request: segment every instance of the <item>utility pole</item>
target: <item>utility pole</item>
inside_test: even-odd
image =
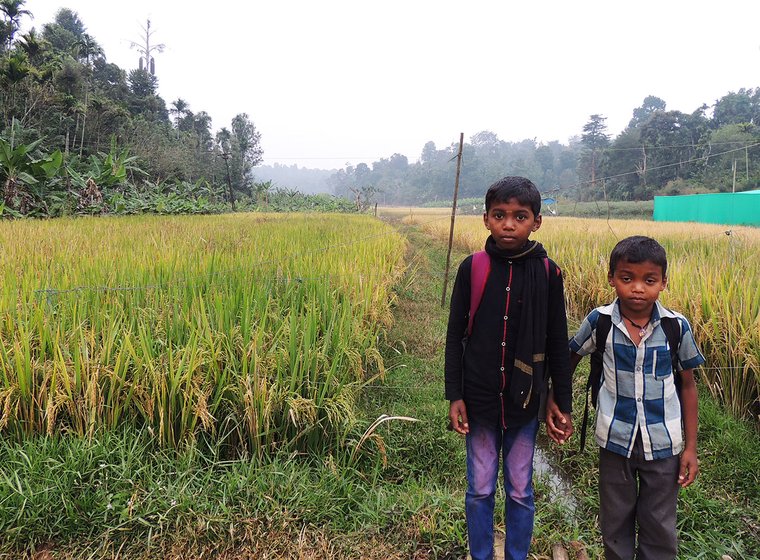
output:
[[[451,253],[452,249],[455,220],[460,174],[462,160],[463,144],[463,138],[464,134],[460,132],[460,137],[459,148],[457,156],[457,164],[453,200],[450,227],[450,231],[449,240],[446,263],[444,276],[443,289],[441,301],[441,308],[445,306]]]
[[[130,48],[134,48],[140,53],[139,62],[139,69],[144,70],[155,77],[155,60],[152,54],[154,52],[163,52],[165,48],[165,44],[151,44],[152,33],[151,28],[151,21],[147,18],[147,25],[142,27],[144,34],[141,38],[142,43],[138,43],[133,41],[130,42]]]
[[[745,146],[745,164],[746,180],[748,186],[749,184],[749,175],[748,154],[748,147]]]

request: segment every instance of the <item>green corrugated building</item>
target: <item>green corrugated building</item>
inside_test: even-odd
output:
[[[760,226],[760,190],[732,193],[701,194],[670,196],[654,196],[654,221],[687,222],[694,222],[733,225],[743,225]]]

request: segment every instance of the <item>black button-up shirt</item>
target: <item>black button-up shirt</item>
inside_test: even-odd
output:
[[[472,333],[464,347],[462,342],[466,334],[470,301],[472,256],[468,256],[460,265],[452,292],[445,355],[445,395],[449,401],[464,399],[470,421],[507,425],[522,425],[537,416],[539,407],[539,394],[544,388],[543,380],[534,380],[534,392],[525,408],[513,403],[508,396],[522,307],[522,296],[526,279],[526,260],[491,259],[491,269],[480,304],[474,318]],[[546,360],[554,391],[555,399],[562,412],[571,412],[571,377],[562,273],[554,262],[549,261],[547,309]]]

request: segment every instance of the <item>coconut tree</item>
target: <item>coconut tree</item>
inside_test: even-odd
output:
[[[92,36],[87,33],[83,33],[72,45],[72,50],[75,56],[79,60],[83,60],[87,67],[91,67],[92,62],[97,58],[101,57],[105,54],[102,48]]]
[[[43,44],[41,38],[34,28],[33,28],[26,33],[21,35],[20,34],[20,39],[17,45],[24,51],[31,62],[35,63],[43,50]]]
[[[201,111],[193,116],[193,129],[197,137],[197,143],[198,151],[201,152],[209,151],[212,143],[211,125],[212,119],[210,115],[205,111]]]
[[[169,111],[171,114],[175,115],[175,123],[177,131],[177,138],[179,138],[180,123],[181,123],[183,117],[187,114],[189,109],[189,105],[186,101],[181,98],[179,98],[172,102]]]
[[[102,48],[92,36],[85,32],[72,44],[72,52],[78,60],[84,61],[84,66],[86,70],[86,77],[84,85],[84,98],[82,120],[82,130],[79,153],[82,157],[84,147],[87,121],[87,111],[89,104],[90,83],[92,78],[92,61],[97,58],[103,57],[104,53]]]
[[[7,32],[6,44],[7,52],[10,53],[10,49],[15,35],[19,28],[20,20],[23,16],[32,16],[31,12],[21,8],[25,4],[25,0],[0,0],[0,12],[2,12],[4,20],[7,26],[6,34]]]

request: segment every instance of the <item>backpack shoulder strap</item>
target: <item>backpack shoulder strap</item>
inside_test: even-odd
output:
[[[581,428],[579,451],[583,450],[585,446],[588,420],[589,410],[589,389],[591,393],[591,401],[595,408],[597,403],[598,395],[603,376],[603,356],[608,336],[612,326],[612,320],[610,315],[600,313],[597,318],[597,322],[595,330],[596,343],[596,347],[594,351],[590,356],[590,371],[586,386],[584,413]]]
[[[678,355],[681,339],[681,327],[680,322],[677,318],[669,317],[661,317],[661,325],[666,336],[668,344],[670,350],[672,367],[676,391],[680,399],[681,385],[681,378],[678,374]]]
[[[680,346],[681,336],[681,327],[680,322],[677,318],[671,317],[663,317],[661,320],[661,325],[665,333],[670,349],[671,355],[677,359],[677,354]]]
[[[480,304],[491,267],[490,256],[484,251],[480,251],[473,254],[471,266],[471,279],[470,302],[467,332],[468,337],[471,335],[473,326],[474,317]]]
[[[595,330],[596,347],[590,358],[591,360],[590,373],[587,385],[587,392],[590,387],[592,395],[592,402],[595,407],[603,375],[603,356],[606,346],[607,339],[612,326],[612,318],[610,315],[599,313]]]

